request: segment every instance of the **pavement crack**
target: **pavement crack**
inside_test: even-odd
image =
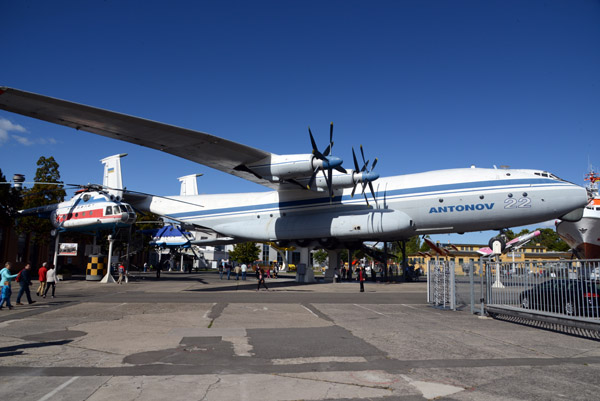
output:
[[[89,396],[84,400],[87,400],[91,398],[94,398],[94,395],[101,389],[107,387],[107,385],[108,381],[112,379],[113,376],[109,376],[105,378],[107,379],[99,385],[97,387],[93,392],[89,394]]]
[[[299,376],[293,374],[277,373],[273,373],[273,375],[281,377],[288,378],[310,382],[317,382],[330,384],[337,385],[344,385],[362,388],[379,389],[387,390],[391,391],[393,389],[388,386],[384,385],[379,385],[375,384],[371,385],[356,383],[350,383],[341,381],[337,381],[320,378],[311,378]]]
[[[204,394],[200,400],[198,401],[202,401],[207,399],[208,394],[214,389],[212,388],[216,386],[221,382],[221,378],[219,377],[217,377],[215,382],[212,383],[208,385]]]

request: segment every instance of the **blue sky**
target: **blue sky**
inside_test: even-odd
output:
[[[334,121],[334,153],[352,165],[351,149],[362,144],[369,158],[378,157],[377,171],[384,176],[456,167],[505,165],[548,170],[565,179],[581,184],[589,163],[600,165],[597,140],[600,130],[600,3],[596,1],[239,1],[202,2],[108,1],[5,1],[0,4],[3,21],[0,25],[0,84],[202,131],[276,153],[310,153],[309,124],[321,148],[326,148],[329,121]],[[200,193],[264,191],[260,186],[160,152],[0,111],[0,167],[7,178],[21,172],[32,180],[39,156],[54,156],[59,163],[62,179],[69,183],[101,182],[101,158],[118,153],[130,154],[122,160],[124,183],[130,189],[166,195],[179,193],[177,177],[194,173],[205,173],[199,180]],[[443,242],[487,241],[487,234],[434,237]]]

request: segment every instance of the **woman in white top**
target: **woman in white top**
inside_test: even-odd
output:
[[[56,284],[58,280],[55,267],[52,265],[50,265],[47,272],[46,279],[46,288],[44,293],[43,298],[46,298],[46,295],[51,286],[52,289],[52,298],[54,298],[55,294],[55,290]]]

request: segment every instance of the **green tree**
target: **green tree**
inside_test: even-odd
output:
[[[24,198],[23,207],[25,209],[58,203],[63,201],[66,194],[62,186],[62,181],[60,181],[59,165],[52,156],[48,158],[42,156],[38,159],[36,174],[34,180],[35,183],[32,188],[23,191]],[[43,219],[33,216],[20,218],[17,228],[18,232],[29,232],[31,235],[31,241],[38,243],[48,243],[50,236],[50,231],[54,228],[47,218]]]
[[[313,258],[314,262],[315,262],[321,266],[322,266],[327,259],[328,257],[328,252],[322,249],[319,249],[313,253]]]
[[[5,226],[12,226],[14,222],[13,216],[15,216],[16,212],[21,206],[22,202],[19,190],[16,189],[7,184],[0,184],[0,225]],[[6,182],[6,179],[0,168],[0,182]]]
[[[228,253],[231,259],[239,263],[250,264],[257,260],[259,258],[260,250],[257,246],[256,242],[245,242],[247,243],[236,244],[233,250]]]
[[[414,236],[409,239],[406,243],[406,251],[408,255],[414,254],[418,252],[420,250],[421,246],[421,240],[419,236]]]
[[[532,241],[539,243],[545,247],[549,250],[561,252],[565,252],[570,249],[569,245],[562,240],[558,235],[554,229],[548,228],[539,229],[541,234]]]

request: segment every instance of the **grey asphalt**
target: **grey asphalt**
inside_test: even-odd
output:
[[[367,283],[365,293],[358,293],[358,283],[323,283],[299,286],[291,277],[267,280],[270,291],[256,291],[256,280],[221,280],[215,272],[189,274],[165,273],[159,281],[151,274],[139,274],[136,280],[120,285],[72,280],[58,283],[56,298],[39,299],[37,303],[0,311],[0,400],[423,400],[588,400],[599,399],[600,341],[506,321],[474,316],[465,311],[442,311],[426,304],[426,283]]]

